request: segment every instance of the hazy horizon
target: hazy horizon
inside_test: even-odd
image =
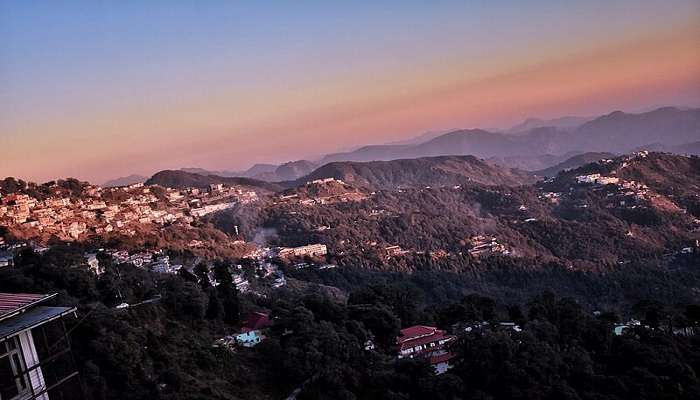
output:
[[[132,174],[148,175],[156,170],[196,167],[218,170],[240,170],[256,163],[309,159],[346,148],[408,139],[424,132],[448,129],[509,127],[531,117],[596,116],[619,110],[637,112],[663,106],[700,106],[700,3],[692,1],[621,3],[553,4],[534,2],[525,8],[515,1],[477,6],[455,1],[436,4],[413,2],[344,5],[309,2],[294,4],[163,3],[133,4],[78,2],[41,4],[5,3],[0,6],[0,78],[0,139],[5,150],[0,175],[39,181],[71,176],[97,183]]]

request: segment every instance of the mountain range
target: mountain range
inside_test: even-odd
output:
[[[447,155],[456,155],[469,154],[484,158],[497,157],[506,160],[510,157],[551,155],[559,155],[568,153],[599,152],[625,153],[644,146],[662,143],[666,146],[680,146],[700,140],[700,109],[682,109],[671,107],[665,107],[646,113],[634,114],[618,111],[590,120],[572,130],[568,130],[553,126],[538,126],[522,134],[512,134],[486,131],[481,129],[467,129],[454,131],[415,145],[375,145],[365,146],[351,152],[329,154],[320,161],[321,165],[338,161],[372,161]],[[525,165],[519,165],[528,169],[538,169],[541,165],[529,168]]]
[[[500,166],[472,156],[441,156],[385,161],[363,162],[336,162],[327,164],[300,178],[274,183],[267,182],[252,178],[209,175],[179,170],[170,170],[160,171],[146,181],[146,185],[157,185],[176,188],[185,188],[189,187],[204,188],[216,183],[239,185],[252,189],[274,192],[287,188],[303,186],[308,182],[321,179],[332,178],[343,181],[353,186],[371,189],[390,189],[402,187],[445,186],[470,184],[515,186],[533,182],[535,178],[533,174],[523,171]]]
[[[549,120],[531,118],[504,131],[473,129],[455,130],[447,133],[429,132],[408,141],[364,146],[351,151],[329,154],[316,161],[301,160],[288,162],[280,165],[268,164],[256,164],[244,171],[216,171],[199,168],[182,168],[183,172],[206,176],[251,178],[257,181],[276,182],[287,182],[303,179],[319,167],[338,162],[360,162],[401,160],[440,156],[471,155],[510,168],[531,171],[539,175],[549,175],[559,170],[574,167],[587,160],[591,160],[605,153],[605,157],[643,149],[689,155],[700,154],[700,108],[663,107],[652,111],[634,114],[617,111],[596,118],[568,116]],[[138,175],[106,182],[108,186],[135,183],[146,179]],[[582,155],[579,160],[569,160],[576,155]]]
[[[239,177],[250,178],[270,182],[288,181],[297,179],[312,172],[319,165],[315,163],[307,160],[299,160],[297,161],[291,161],[280,165],[268,164],[256,164],[244,171],[216,171],[199,168],[182,168],[181,171],[200,175],[209,176],[211,175],[223,177]]]
[[[529,118],[521,123],[514,126],[505,132],[515,134],[522,133],[526,133],[533,129],[547,127],[552,127],[563,130],[570,131],[575,129],[587,122],[592,121],[593,117],[567,116],[548,120],[538,118]]]

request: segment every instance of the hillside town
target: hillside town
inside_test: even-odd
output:
[[[258,201],[258,196],[256,192],[241,187],[213,184],[206,190],[195,188],[180,190],[171,188],[153,187],[137,184],[124,187],[107,188],[91,185],[83,187],[80,195],[69,194],[55,183],[49,190],[49,194],[40,198],[24,193],[14,193],[0,197],[0,225],[8,227],[22,237],[30,239],[47,239],[52,237],[68,241],[82,239],[88,236],[104,234],[112,232],[128,236],[137,234],[136,227],[144,225],[189,224],[197,218],[233,207],[237,203],[248,203]]]
[[[323,205],[328,205],[338,203],[362,201],[370,196],[363,192],[341,180],[333,178],[325,178],[310,181],[291,191],[279,195],[277,201],[282,203],[299,204],[306,206]]]
[[[476,361],[464,352],[468,345],[486,340],[501,340],[513,349],[522,349],[538,326],[537,306],[525,312],[510,305],[513,288],[550,278],[528,265],[545,256],[559,278],[571,276],[574,262],[587,267],[580,259],[582,248],[572,247],[569,254],[546,254],[548,242],[557,238],[548,234],[559,224],[565,224],[593,213],[621,219],[614,226],[619,240],[643,240],[655,230],[646,228],[646,215],[626,222],[623,212],[648,210],[674,216],[669,221],[679,239],[655,248],[658,262],[670,269],[693,268],[700,244],[690,231],[700,227],[688,200],[636,173],[626,173],[647,156],[639,154],[594,162],[525,188],[468,185],[420,185],[390,189],[360,189],[333,178],[310,181],[293,188],[262,194],[236,185],[210,184],[204,189],[135,185],[113,188],[65,183],[28,187],[1,196],[0,273],[37,272],[39,281],[52,272],[52,261],[34,270],[35,257],[61,257],[70,275],[82,274],[88,294],[98,290],[106,312],[123,319],[160,310],[172,310],[183,325],[208,326],[206,334],[197,339],[200,346],[231,365],[259,368],[268,353],[281,354],[288,349],[303,358],[319,343],[342,336],[351,341],[359,364],[381,361],[382,368],[393,373],[413,365],[422,368],[427,380],[462,374],[466,365]],[[699,331],[695,326],[671,321],[656,322],[639,312],[627,312],[619,318],[600,313],[585,317],[601,323],[600,332],[619,339],[668,331],[680,340]],[[482,277],[493,269],[519,275],[505,291],[497,309],[490,300],[470,294],[480,285],[493,285]],[[585,225],[573,222],[572,238],[604,238],[599,225],[584,232]],[[617,251],[606,273],[633,267],[630,258]],[[448,297],[451,304],[435,307],[417,304],[419,296]],[[301,387],[317,373],[313,367],[303,376],[289,381]],[[207,251],[213,242],[238,253]],[[155,239],[135,241],[146,231]],[[611,248],[604,239],[597,241],[602,249]],[[462,273],[447,272],[455,264]],[[565,304],[566,313],[576,310]]]

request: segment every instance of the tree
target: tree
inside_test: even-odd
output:
[[[206,314],[206,318],[212,320],[218,320],[222,318],[223,312],[223,307],[222,303],[217,294],[217,290],[209,289],[209,296]]]
[[[209,277],[209,273],[210,271],[208,266],[203,262],[201,262],[194,267],[193,272],[197,278],[199,283],[203,290],[205,290],[212,286]]]
[[[223,310],[223,316],[224,322],[233,325],[237,324],[240,319],[240,308],[238,296],[238,292],[227,266],[223,263],[216,263],[214,267],[214,275],[215,279],[218,284],[216,290],[217,298],[221,301]]]

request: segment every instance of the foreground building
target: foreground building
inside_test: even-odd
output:
[[[75,314],[77,309],[69,307],[53,307],[41,305],[57,295],[0,293],[0,400],[16,400],[83,399],[83,393],[76,366],[71,353],[69,338],[65,329],[64,318]]]
[[[400,336],[396,338],[398,357],[399,359],[408,358],[423,358],[428,360],[435,370],[436,374],[444,373],[450,366],[449,362],[455,356],[447,348],[447,344],[456,339],[455,336],[446,334],[446,332],[435,327],[417,325],[400,330]]]

